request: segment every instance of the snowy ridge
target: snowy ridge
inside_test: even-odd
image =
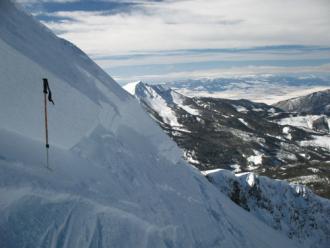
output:
[[[198,111],[187,104],[185,102],[187,98],[181,94],[174,91],[165,85],[150,85],[141,82],[137,83],[131,83],[122,87],[129,92],[134,92],[134,96],[147,107],[152,111],[156,111],[158,115],[162,118],[165,123],[173,127],[178,127],[182,126],[179,122],[176,115],[175,111],[172,109],[182,109],[191,115],[198,115]],[[130,89],[135,86],[134,90]]]
[[[318,114],[316,115],[325,114],[329,116],[330,116],[330,89],[329,89],[322,91],[318,91],[307,95],[286,100],[279,102],[273,105],[283,110],[293,112],[313,114]],[[330,85],[330,83],[328,83],[328,88]]]
[[[132,82],[127,84],[123,86],[124,89],[133,96],[135,95],[136,87],[140,82],[141,84],[141,81],[136,81],[138,82]]]
[[[296,240],[307,247],[328,247],[330,240],[330,201],[317,196],[304,186],[300,185],[291,185],[282,181],[278,181],[272,180],[266,177],[257,176],[253,173],[234,174],[225,170],[215,170],[203,172],[207,177],[219,190],[227,195],[239,205],[254,215],[265,223],[287,235],[291,239]]]
[[[280,234],[234,204],[205,179],[200,173],[181,159],[181,152],[177,147],[144,112],[135,99],[127,93],[80,50],[71,44],[58,38],[42,25],[7,0],[1,0],[0,9],[0,182],[0,247],[64,247],[202,247],[295,247],[295,243]],[[49,79],[56,106],[49,106],[50,138],[50,170],[45,168],[45,153],[43,140],[42,89],[40,80],[45,77]]]
[[[139,96],[140,101],[143,101],[143,103],[156,111],[163,118],[164,122],[172,126],[177,127],[181,126],[178,121],[176,116],[174,112],[169,105],[174,104],[173,97],[169,88],[164,87],[161,85],[157,85],[157,87],[152,87],[148,85],[145,85],[141,82],[136,85],[135,94]]]

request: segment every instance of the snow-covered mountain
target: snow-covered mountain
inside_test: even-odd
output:
[[[240,151],[254,146],[253,141],[242,140],[233,144],[233,137],[228,138],[226,132],[240,129],[239,123],[245,123],[251,127],[255,127],[255,122],[259,122],[258,131],[248,131],[254,135],[256,140],[261,140],[260,132],[278,128],[277,124],[269,121],[272,128],[265,129],[266,117],[274,117],[283,113],[279,110],[267,105],[243,100],[239,101],[220,99],[213,99],[219,106],[206,104],[212,99],[196,98],[188,98],[164,85],[148,85],[141,82],[135,82],[125,88],[139,99],[141,104],[164,129],[185,151],[186,159],[200,169],[213,168],[201,163],[202,159],[200,155],[204,148],[208,153],[217,147],[229,146],[225,153],[231,153],[232,158],[236,158],[236,152],[230,152],[229,149]],[[217,169],[203,172],[211,183],[240,206],[254,215],[266,224],[304,245],[311,247],[326,247],[330,241],[329,236],[330,232],[329,225],[330,201],[317,196],[304,186],[292,184],[282,181],[278,181],[251,173],[242,173],[234,174],[228,170]],[[247,167],[232,164],[232,169],[237,172],[243,170],[252,170],[262,174],[272,173],[273,177],[282,177],[287,174],[292,181],[299,178],[315,177],[319,179],[317,187],[328,190],[328,175],[322,182],[321,174],[327,173],[327,163],[323,164],[322,168],[317,169],[317,163],[309,163],[308,159],[300,161],[300,165],[294,165],[290,159],[276,169],[276,165],[269,168],[270,159],[266,160],[265,151],[266,146],[279,156],[279,152],[275,149],[281,150],[289,157],[299,156],[299,152],[306,152],[306,149],[294,145],[299,136],[293,135],[289,140],[288,135],[294,132],[294,127],[280,126],[280,133],[276,136],[281,142],[273,144],[274,140],[268,140],[264,145],[264,155],[252,155],[247,158]],[[210,125],[204,125],[208,122],[221,124],[221,141],[217,136],[218,129],[210,129]],[[196,120],[204,124],[203,128],[192,129],[197,126]],[[225,162],[221,160],[211,165],[223,166]],[[232,119],[229,123],[224,122],[221,118]],[[208,128],[212,134],[212,138],[208,139]],[[301,130],[300,135],[309,135]],[[310,176],[302,176],[305,172]],[[219,149],[219,155],[224,153]],[[328,161],[330,157],[326,151]],[[282,146],[280,149],[274,145]],[[194,147],[194,144],[202,144]],[[291,145],[295,148],[290,150]],[[272,152],[268,151],[270,157]],[[237,124],[234,118],[238,119]],[[219,112],[223,117],[219,117]],[[311,153],[315,153],[312,148]]]
[[[150,85],[140,82],[134,84],[136,88],[133,92],[142,105],[174,141],[183,149],[186,160],[201,170],[207,170],[218,168],[232,170],[236,172],[251,171],[274,178],[283,179],[306,184],[322,196],[330,197],[330,173],[329,169],[330,153],[329,143],[330,137],[324,130],[318,131],[309,128],[295,127],[292,123],[286,124],[285,119],[290,118],[290,113],[283,112],[279,109],[262,103],[256,103],[246,100],[233,100],[198,97],[193,98],[187,97],[164,85]]]
[[[261,102],[269,104],[273,104],[277,102],[291,98],[308,94],[318,90],[318,91],[330,88],[330,75],[325,75],[321,76],[315,75],[305,75],[301,76],[289,75],[278,75],[266,74],[264,75],[253,75],[230,77],[217,78],[193,79],[170,82],[165,84],[170,87],[187,96],[191,97],[195,96],[223,98],[230,99],[248,99],[257,102]]]
[[[319,132],[330,133],[330,89],[322,91],[316,92],[311,94],[279,102],[273,105],[274,106],[286,112],[281,114],[281,119],[277,122],[283,125],[289,125],[298,127],[303,128],[312,129]],[[330,147],[330,141],[321,139],[316,142],[320,144],[323,143],[325,147]]]
[[[232,200],[264,222],[291,238],[296,239],[302,244],[306,244],[311,247],[327,247],[330,243],[330,201],[317,196],[304,186],[298,185],[291,185],[283,181],[273,180],[262,176],[258,176],[253,173],[248,173],[234,174],[228,171],[219,169],[219,170],[208,171],[204,172],[207,178],[222,192],[229,196]]]
[[[10,1],[0,0],[0,199],[0,247],[11,248],[24,247],[221,247],[297,247],[296,242],[290,240],[235,204],[226,196],[220,192],[199,172],[181,159],[181,152],[177,147],[144,112],[136,100],[127,93],[80,50],[72,44],[57,37]],[[45,168],[42,77],[48,78],[55,103],[54,107],[49,105],[50,170]]]
[[[306,113],[307,114],[319,115],[323,114],[329,116],[330,116],[330,89],[322,91],[320,91],[304,96],[294,98],[279,102],[273,105],[276,106],[276,107],[288,112]],[[329,82],[329,86],[330,88],[330,84]]]

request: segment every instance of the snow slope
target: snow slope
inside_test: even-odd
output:
[[[220,191],[228,195],[231,199],[261,220],[276,229],[287,235],[291,238],[309,247],[328,247],[330,242],[330,201],[326,199],[316,196],[312,191],[301,185],[291,185],[283,181],[273,180],[262,176],[258,176],[253,173],[244,173],[235,175],[231,172],[224,170],[213,170],[204,172],[212,183],[216,185]]]
[[[294,243],[234,204],[205,179],[198,171],[185,163],[178,148],[150,119],[137,102],[82,52],[71,44],[58,38],[47,29],[8,0],[1,0],[0,5],[0,214],[0,247],[8,248],[27,247],[216,247],[296,247]],[[45,164],[41,81],[43,77],[48,77],[56,105],[49,108],[50,128],[50,157],[51,171],[45,168]]]

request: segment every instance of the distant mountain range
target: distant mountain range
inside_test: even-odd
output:
[[[307,185],[320,195],[330,197],[330,172],[329,168],[330,154],[329,118],[324,115],[302,115],[286,112],[277,107],[261,103],[257,103],[247,100],[236,100],[202,97],[187,97],[181,94],[165,85],[150,85],[140,82],[130,84],[124,87],[138,98],[141,104],[173,140],[183,149],[185,158],[192,164],[201,170],[207,170],[219,168],[227,169],[237,172],[252,171],[261,175],[266,175],[273,178],[282,179]]]
[[[212,79],[193,79],[170,82],[166,83],[167,86],[174,89],[178,92],[190,97],[196,96],[207,97],[212,97],[232,99],[249,99],[249,100],[271,104],[294,97],[306,95],[315,91],[320,91],[330,88],[330,75],[304,75],[300,76],[290,75],[276,75],[268,74],[266,75],[254,75],[218,78]]]

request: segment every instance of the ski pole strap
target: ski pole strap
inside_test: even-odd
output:
[[[48,94],[48,101],[53,103],[54,105],[54,102],[52,98],[52,95],[49,85],[48,81],[45,77],[43,80],[43,92],[44,94]]]

